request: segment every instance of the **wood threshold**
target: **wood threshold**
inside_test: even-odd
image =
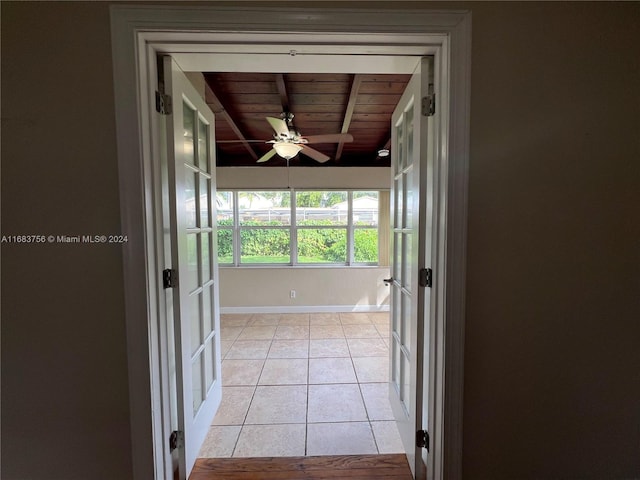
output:
[[[287,479],[304,480],[324,480],[340,478],[355,480],[384,479],[403,480],[412,480],[411,472],[404,454],[381,454],[377,455],[357,455],[293,457],[231,458],[198,458],[188,480],[283,480]]]

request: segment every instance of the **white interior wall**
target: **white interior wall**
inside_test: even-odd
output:
[[[261,267],[220,267],[220,303],[222,312],[250,312],[254,311],[275,312],[336,311],[372,311],[389,309],[389,287],[384,286],[382,279],[389,276],[389,267],[285,267]],[[277,167],[218,167],[217,172],[217,189],[245,188],[250,189],[277,188],[320,188],[389,189],[391,169],[382,167],[293,167],[289,169]],[[295,299],[290,297],[291,289],[296,291]]]
[[[284,167],[217,167],[216,172],[218,189],[233,189],[244,188],[249,189],[272,188],[320,188],[371,189],[382,190],[390,188],[390,168],[380,167],[292,167],[288,169]]]
[[[389,267],[340,267],[336,268],[324,267],[241,267],[241,268],[220,268],[220,300],[222,313],[241,312],[280,312],[367,311],[388,310],[390,289],[383,284],[383,279],[389,276]],[[295,291],[295,298],[290,298],[291,289]]]

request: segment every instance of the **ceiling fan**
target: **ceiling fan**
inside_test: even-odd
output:
[[[265,142],[266,143],[273,144],[273,148],[257,160],[257,163],[262,163],[267,161],[277,154],[288,161],[299,153],[301,153],[321,163],[328,161],[330,157],[308,146],[309,144],[322,143],[336,143],[343,142],[347,143],[353,141],[353,136],[348,133],[327,134],[303,137],[293,124],[292,122],[294,115],[289,112],[283,112],[280,118],[270,117],[266,117],[267,122],[269,123],[274,132],[273,139]]]

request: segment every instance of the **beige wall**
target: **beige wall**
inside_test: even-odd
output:
[[[470,479],[529,478],[640,478],[640,446],[639,217],[640,100],[639,3],[425,3],[428,7],[470,8],[473,12],[472,91],[464,425],[464,477]],[[118,247],[59,245],[25,246],[2,244],[2,479],[131,479],[131,462],[121,258]],[[2,234],[118,233],[119,212],[108,3],[2,2]],[[421,7],[419,2],[386,2],[381,8]]]
[[[595,3],[526,4],[518,5],[492,4],[473,9],[471,152],[469,194],[467,309],[465,361],[464,444],[464,471],[467,478],[640,478],[640,284],[638,279],[640,227],[640,68],[640,3],[628,4]]]
[[[300,267],[292,268],[220,268],[220,302],[224,312],[256,311],[256,307],[268,307],[272,311],[294,312],[315,311],[371,311],[388,309],[389,301],[389,288],[383,284],[383,279],[389,277],[389,269],[369,267],[337,268],[316,267],[304,268]],[[290,290],[296,290],[295,298],[290,298]]]
[[[72,244],[14,245],[2,244],[2,477],[7,480],[131,478],[127,360],[122,283],[122,255],[118,245],[78,245]],[[14,3],[2,2],[1,54],[2,70],[2,234],[87,235],[120,233],[120,225],[108,5]]]
[[[340,188],[363,189],[389,189],[391,178],[390,168],[378,167],[345,167],[341,168],[327,167],[293,167],[289,169],[278,167],[263,168],[257,167],[243,167],[239,168],[221,167],[216,170],[216,180],[219,189],[260,188]]]

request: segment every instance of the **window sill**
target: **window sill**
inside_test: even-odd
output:
[[[367,269],[390,268],[389,266],[371,265],[338,265],[334,264],[330,265],[316,264],[294,265],[284,264],[286,265],[270,264],[248,264],[239,266],[229,265],[219,265],[219,269]]]

